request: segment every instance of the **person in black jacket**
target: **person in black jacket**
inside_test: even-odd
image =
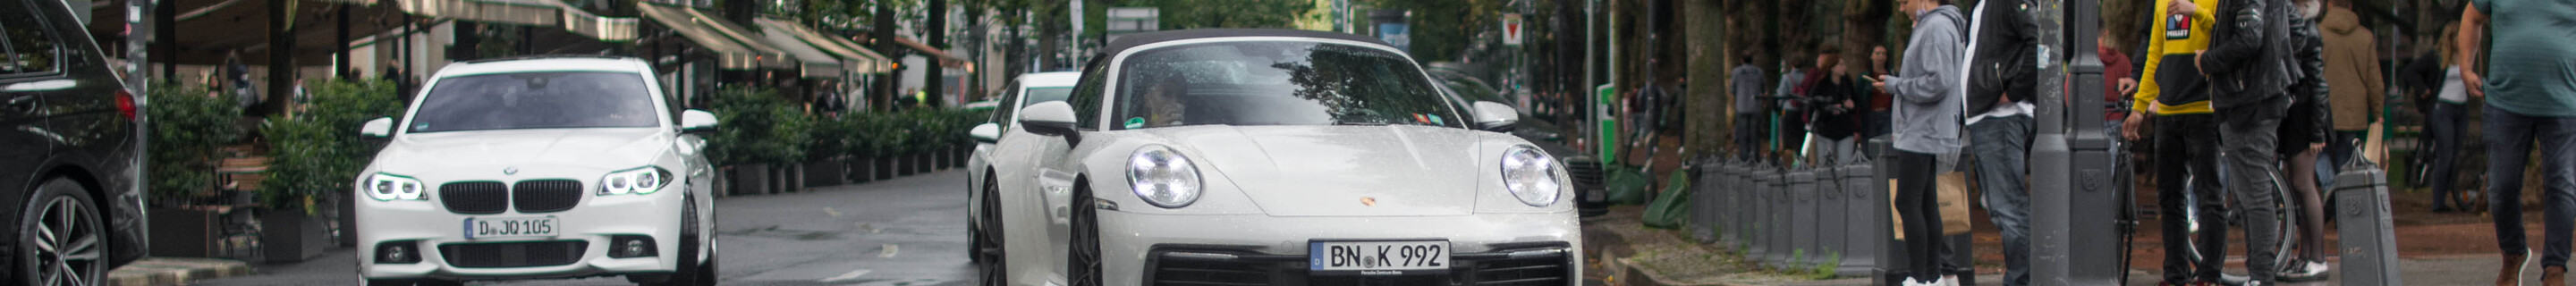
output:
[[[1980,1],[1972,14],[1969,67],[1966,92],[1967,151],[1974,161],[1974,174],[1991,220],[1999,228],[2006,267],[2004,286],[2029,285],[2029,197],[2024,179],[2028,173],[2027,158],[2032,137],[2035,107],[2030,100],[2035,91],[2038,61],[2034,58],[2038,29],[2028,12],[2029,4],[2021,0]]]
[[[1861,155],[1855,137],[1860,129],[1855,118],[1856,98],[1865,92],[1860,75],[1852,73],[1847,65],[1839,62],[1839,48],[1831,46],[1820,48],[1817,60],[1818,69],[1825,74],[1811,76],[1819,78],[1807,87],[1810,113],[1809,128],[1817,138],[1812,145],[1814,151],[1810,157],[1824,159],[1833,166],[1858,159]]]
[[[2278,128],[2292,100],[2285,95],[2295,72],[2289,38],[2290,17],[2295,14],[2286,0],[2228,0],[2221,2],[2210,48],[2194,60],[2215,88],[2211,102],[2219,118],[2221,161],[2228,166],[2225,187],[2237,200],[2248,245],[2277,245],[2282,238],[2277,230],[2280,223],[2277,209],[2279,168],[2277,157]],[[2253,283],[2272,284],[2281,265],[2272,265],[2279,253],[2271,247],[2248,247],[2247,267]]]

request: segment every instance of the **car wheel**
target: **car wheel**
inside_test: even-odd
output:
[[[101,285],[107,271],[109,242],[99,208],[78,183],[65,179],[54,179],[39,185],[28,203],[21,211],[21,221],[17,224],[19,241],[15,259],[20,285]]]
[[[702,246],[699,228],[700,221],[698,208],[694,197],[684,198],[681,233],[679,237],[678,264],[671,275],[659,282],[645,282],[637,284],[648,286],[677,285],[714,285],[710,283],[702,283],[708,280],[708,276],[712,276],[712,271],[702,271],[709,267],[699,262],[699,250]]]
[[[1101,274],[1101,256],[1098,238],[1098,226],[1093,197],[1089,188],[1077,179],[1077,186],[1071,200],[1071,234],[1068,252],[1069,260],[1067,264],[1071,286],[1096,286],[1103,285]]]
[[[1002,227],[997,197],[998,191],[997,183],[988,178],[982,186],[982,198],[976,210],[980,215],[980,227],[973,229],[975,235],[974,240],[975,247],[972,256],[978,259],[976,262],[980,273],[980,285],[1006,285],[1007,275],[1006,253],[1003,247],[1004,235],[987,235],[991,233],[998,233]],[[991,228],[990,232],[982,228]]]
[[[981,251],[985,246],[984,230],[978,221],[971,217],[967,222],[969,233],[970,250],[975,250],[966,253],[969,259],[970,263],[974,263],[980,266],[985,260],[985,253]],[[980,214],[984,212],[979,208],[983,205],[979,201],[975,202],[969,202],[978,204],[978,209],[971,209],[970,212],[975,212],[972,214]],[[985,201],[990,201],[990,192],[982,192],[985,190],[969,190],[971,191],[984,193]],[[985,180],[986,189],[989,189],[992,183],[990,177]],[[970,195],[970,201],[975,200]]]
[[[411,286],[415,285],[414,281],[408,280],[384,279],[363,279],[361,285],[368,286]]]

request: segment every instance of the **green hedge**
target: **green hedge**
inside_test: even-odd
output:
[[[222,97],[209,97],[210,90],[196,86],[185,86],[165,81],[153,84],[146,96],[148,104],[146,110],[151,126],[149,164],[149,193],[154,202],[183,202],[195,197],[199,191],[212,190],[216,180],[213,172],[220,157],[215,149],[238,140],[242,132],[235,122],[241,117],[241,111],[233,100]]]
[[[273,118],[262,124],[261,131],[269,141],[271,163],[269,180],[257,196],[260,203],[269,209],[314,211],[315,198],[334,192],[353,190],[351,185],[382,146],[381,142],[372,142],[358,137],[358,130],[367,120],[398,115],[405,107],[392,83],[378,80],[351,82],[333,80],[308,86],[311,96],[307,107],[296,115],[286,118]]]
[[[726,88],[711,97],[711,110],[718,118],[719,130],[707,137],[710,160],[719,165],[762,164],[784,165],[797,163],[806,159],[812,138],[808,132],[814,120],[802,112],[797,105],[767,89]]]

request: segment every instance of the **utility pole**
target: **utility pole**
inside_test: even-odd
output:
[[[2063,64],[2043,66],[2038,136],[2034,139],[2033,168],[2033,174],[2034,230],[2034,285],[2111,285],[2119,283],[2126,270],[2119,267],[2123,240],[2119,239],[2121,196],[2130,196],[2126,188],[2115,184],[2114,176],[2127,176],[2115,172],[2112,140],[2102,128],[2103,101],[2101,60],[2095,53],[2095,33],[2100,22],[2098,0],[2075,0],[2040,4],[2035,14],[2043,17],[2043,44],[2040,51],[2044,65],[2052,61],[2046,56],[2065,55]]]

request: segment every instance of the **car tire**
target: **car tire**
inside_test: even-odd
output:
[[[363,279],[361,285],[366,286],[411,286],[415,285],[414,281],[409,280],[387,279]]]
[[[1075,190],[1069,203],[1071,211],[1070,224],[1071,232],[1068,245],[1067,277],[1071,286],[1099,286],[1103,285],[1098,226],[1093,196],[1087,182],[1077,179]]]
[[[985,260],[984,253],[980,251],[985,247],[985,242],[983,226],[974,216],[967,221],[969,233],[969,250],[966,254],[970,263],[980,266]],[[981,214],[982,201],[976,200],[970,193],[970,202],[977,205],[978,209],[970,209],[971,214]],[[969,192],[981,192],[986,200],[991,198],[986,190],[976,189]],[[991,178],[986,178],[984,184],[988,186],[993,184]]]
[[[981,194],[983,199],[979,201],[975,211],[979,213],[980,227],[971,230],[975,236],[973,252],[980,275],[979,284],[989,286],[1006,285],[1008,275],[1006,259],[1007,255],[1003,240],[1007,236],[986,234],[999,232],[1002,227],[997,197],[998,185],[990,178],[986,178],[982,187]],[[992,228],[989,231],[982,228]]]
[[[19,281],[16,285],[101,285],[107,276],[111,244],[100,209],[82,185],[70,180],[57,178],[37,186],[27,204],[21,208],[19,220],[15,225],[19,236],[15,238],[19,247],[12,258]],[[40,230],[58,234],[50,238],[39,236]]]
[[[704,263],[699,262],[699,252],[705,242],[700,239],[701,233],[699,225],[701,221],[695,197],[684,198],[681,233],[679,237],[678,263],[671,274],[658,282],[640,282],[639,285],[650,286],[712,285],[713,267],[713,255],[708,256],[708,261]]]

